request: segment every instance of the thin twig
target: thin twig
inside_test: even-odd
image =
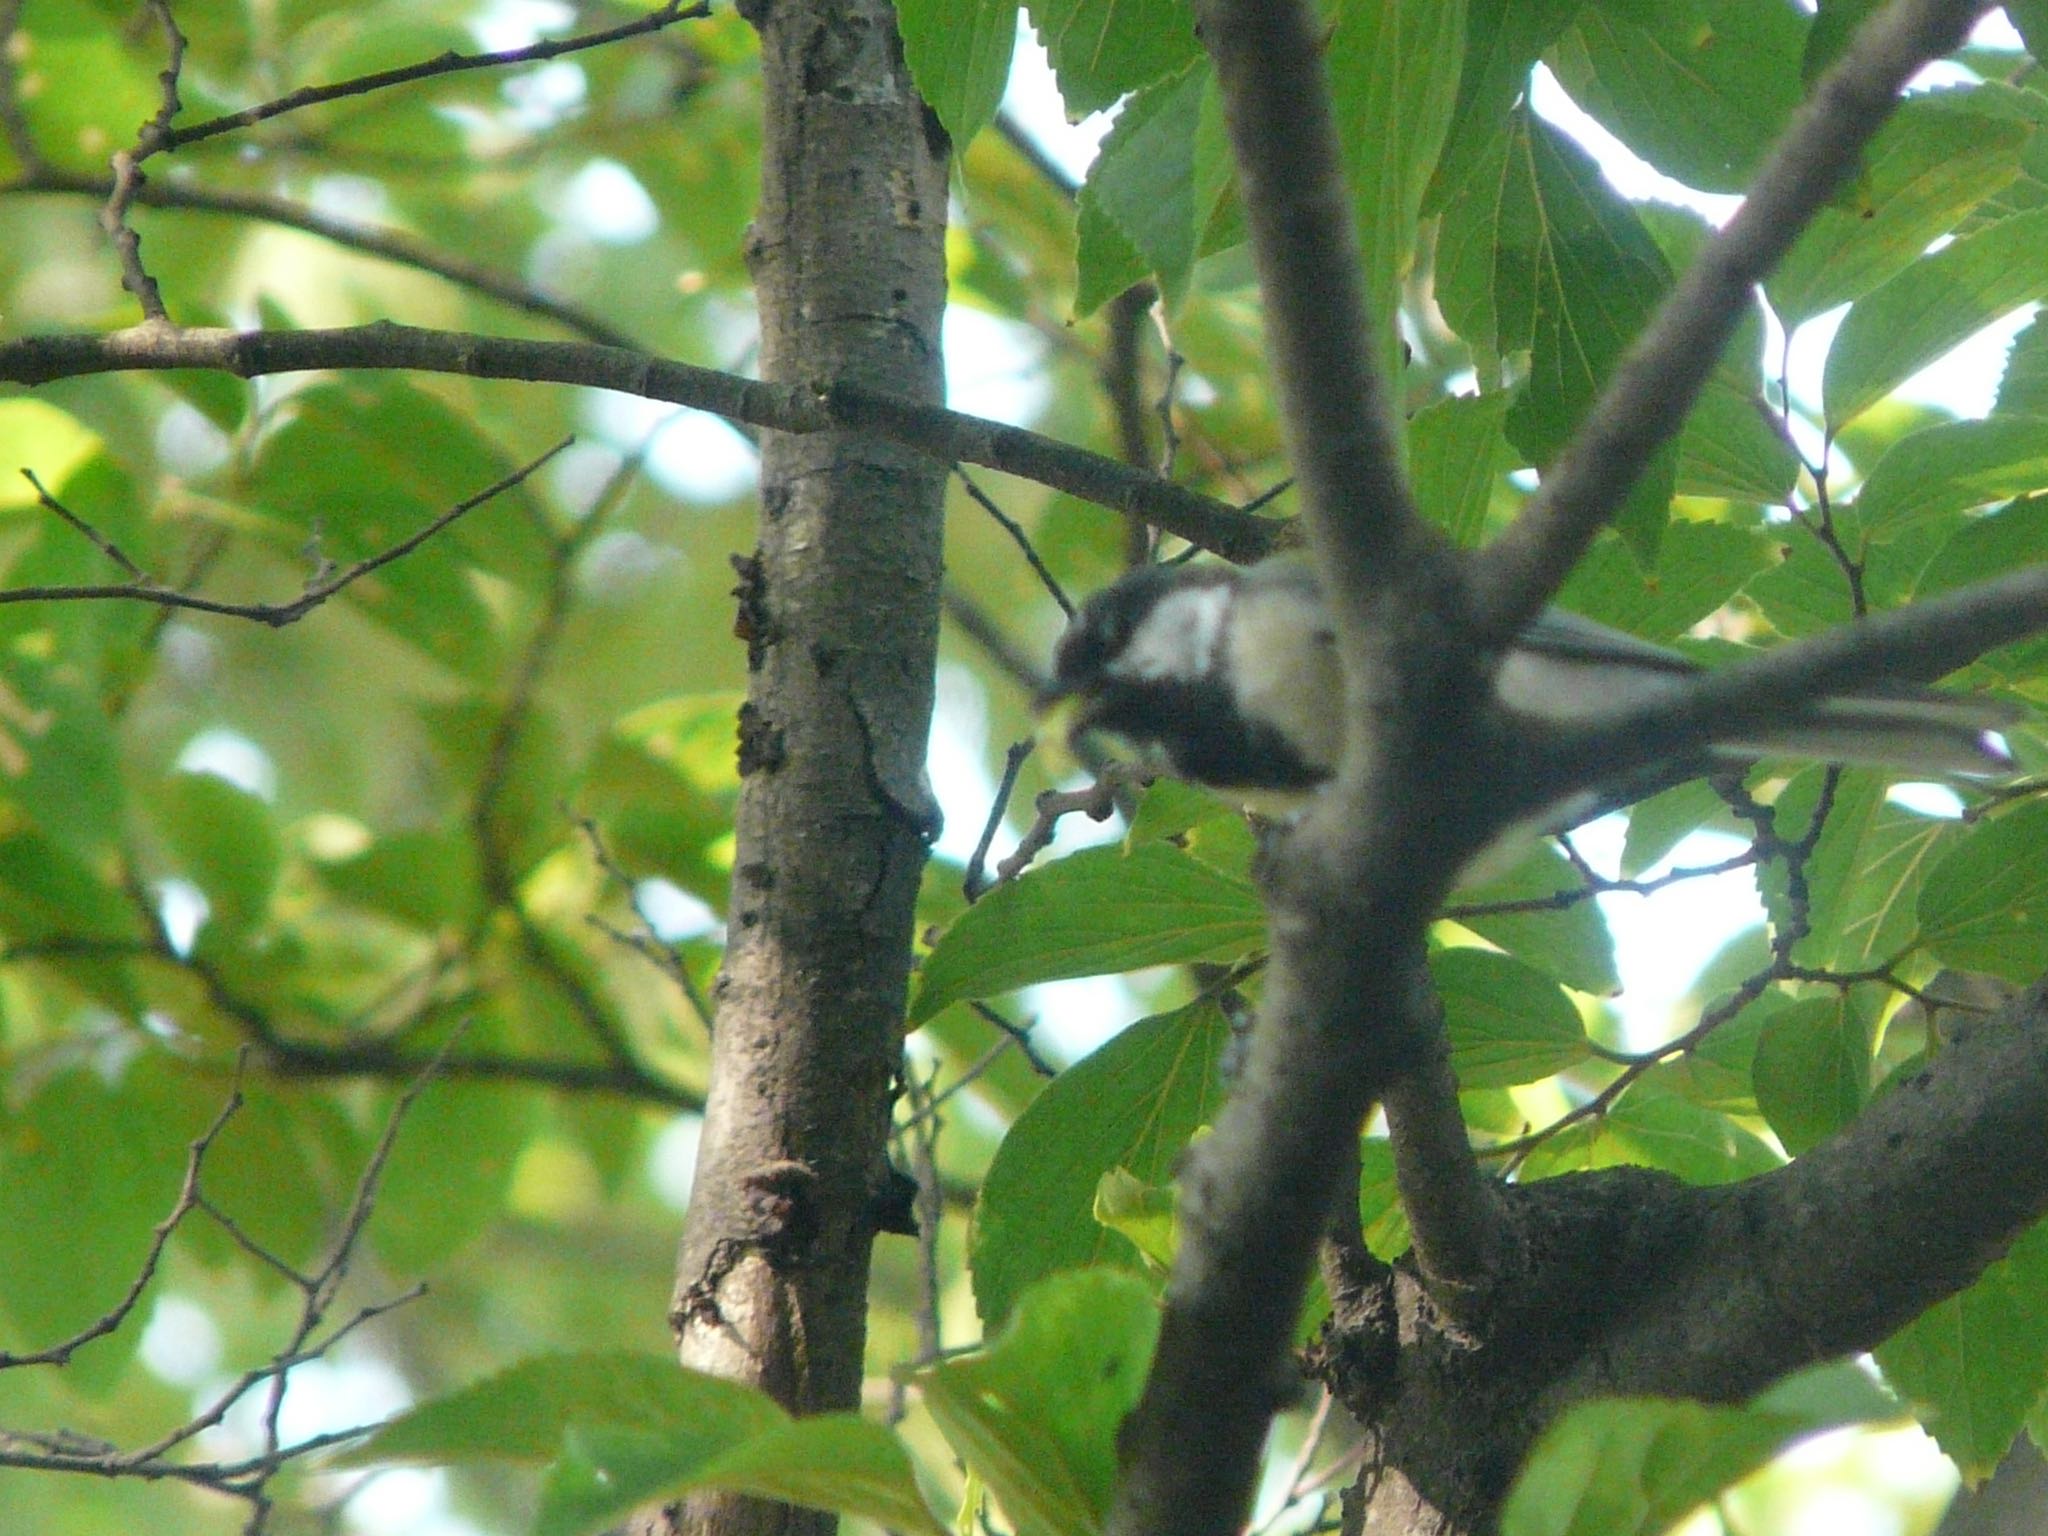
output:
[[[963,879],[963,894],[969,903],[975,902],[990,884],[985,873],[985,863],[995,837],[1000,828],[1023,765],[1035,748],[1035,738],[1026,738],[1012,744],[1006,751],[1004,768],[995,792],[985,824],[967,865]]]
[[[312,582],[300,596],[287,603],[236,603],[206,598],[160,586],[87,522],[55,500],[30,471],[22,471],[36,490],[39,503],[77,529],[134,578],[128,584],[113,585],[37,586],[0,590],[0,604],[45,601],[130,600],[248,620],[279,629],[296,622],[366,575],[407,556],[470,512],[520,484],[575,441],[569,437],[525,465],[447,510],[420,530],[391,547]]]
[[[402,85],[463,72],[544,61],[658,31],[682,21],[709,17],[712,8],[702,0],[685,6],[680,0],[670,0],[657,11],[610,29],[499,52],[468,55],[450,50],[420,63],[367,74],[323,86],[301,88],[273,100],[163,134],[158,148],[168,152],[308,107]]]
[[[986,494],[960,466],[954,465],[954,472],[972,500],[986,512],[1009,536],[1022,552],[1028,564],[1065,615],[1070,618],[1075,614],[1075,607],[1033,546],[1028,536],[1019,524],[1008,516],[991,497]]]
[[[179,83],[186,43],[165,0],[145,0],[146,8],[165,38],[167,62],[159,76],[160,90],[157,110],[139,127],[136,143],[112,156],[112,187],[100,216],[101,227],[114,248],[121,270],[123,287],[136,297],[147,322],[169,325],[169,317],[157,283],[142,264],[139,237],[127,215],[144,179],[140,165],[163,145],[171,120],[180,108]]]

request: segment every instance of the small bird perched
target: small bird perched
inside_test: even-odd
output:
[[[1086,602],[1059,643],[1044,703],[1070,709],[1069,736],[1105,729],[1162,758],[1166,771],[1271,814],[1295,809],[1335,772],[1343,734],[1343,688],[1332,625],[1313,568],[1303,556],[1282,554],[1246,570],[1208,563],[1134,569]],[[2014,766],[1998,731],[2019,713],[2001,702],[1900,684],[1827,695],[1708,746],[1707,761],[1673,765],[1660,779],[1636,772],[1622,782],[1561,800],[1543,819],[1555,830],[1600,806],[1620,804],[1711,766],[1776,755],[1890,767],[1921,777],[1998,776]],[[1701,669],[1675,652],[1553,608],[1524,630],[1495,674],[1498,701],[1510,711],[1553,725],[1585,724],[1679,690]]]

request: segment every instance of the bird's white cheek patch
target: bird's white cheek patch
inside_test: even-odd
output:
[[[1215,585],[1173,591],[1162,597],[1136,629],[1126,647],[1107,669],[1113,677],[1133,681],[1204,677],[1212,672],[1233,595],[1227,586]]]

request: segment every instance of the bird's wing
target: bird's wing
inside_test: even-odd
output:
[[[1539,615],[1519,636],[1516,647],[1558,660],[1626,665],[1676,673],[1689,673],[1699,670],[1694,662],[1675,651],[1561,609],[1549,608]]]

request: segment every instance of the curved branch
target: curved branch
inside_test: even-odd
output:
[[[1870,1105],[1850,1127],[1782,1169],[1728,1188],[1684,1192],[1700,1209],[1699,1236],[1655,1304],[1624,1322],[1559,1391],[1574,1396],[1602,1387],[1593,1377],[1617,1374],[1632,1391],[1670,1392],[1725,1400],[1745,1395],[1807,1363],[1871,1348],[1932,1304],[1967,1287],[2017,1236],[2048,1212],[2048,982],[2039,982],[1999,1016],[1964,1031],[1919,1073]]]
[[[1989,0],[1897,0],[1858,31],[1852,44],[1793,118],[1727,226],[1706,245],[1633,347],[1513,525],[1476,559],[1475,590],[1483,633],[1504,642],[1520,632],[1546,604],[1621,502],[1658,446],[1676,435],[1762,281],[1856,168],[1861,151],[1894,109],[1904,84],[1926,63],[1958,48]]]
[[[803,435],[835,430],[867,431],[944,461],[981,464],[1132,515],[1233,561],[1250,562],[1272,551],[1284,522],[1243,514],[1229,505],[1110,459],[1036,433],[852,385],[777,385],[618,348],[493,337],[380,323],[357,327],[282,332],[140,326],[105,334],[57,334],[0,342],[0,382],[33,385],[96,373],[204,368],[248,378],[275,373],[335,369],[399,369],[498,379],[585,385],[688,406],[761,428]]]

